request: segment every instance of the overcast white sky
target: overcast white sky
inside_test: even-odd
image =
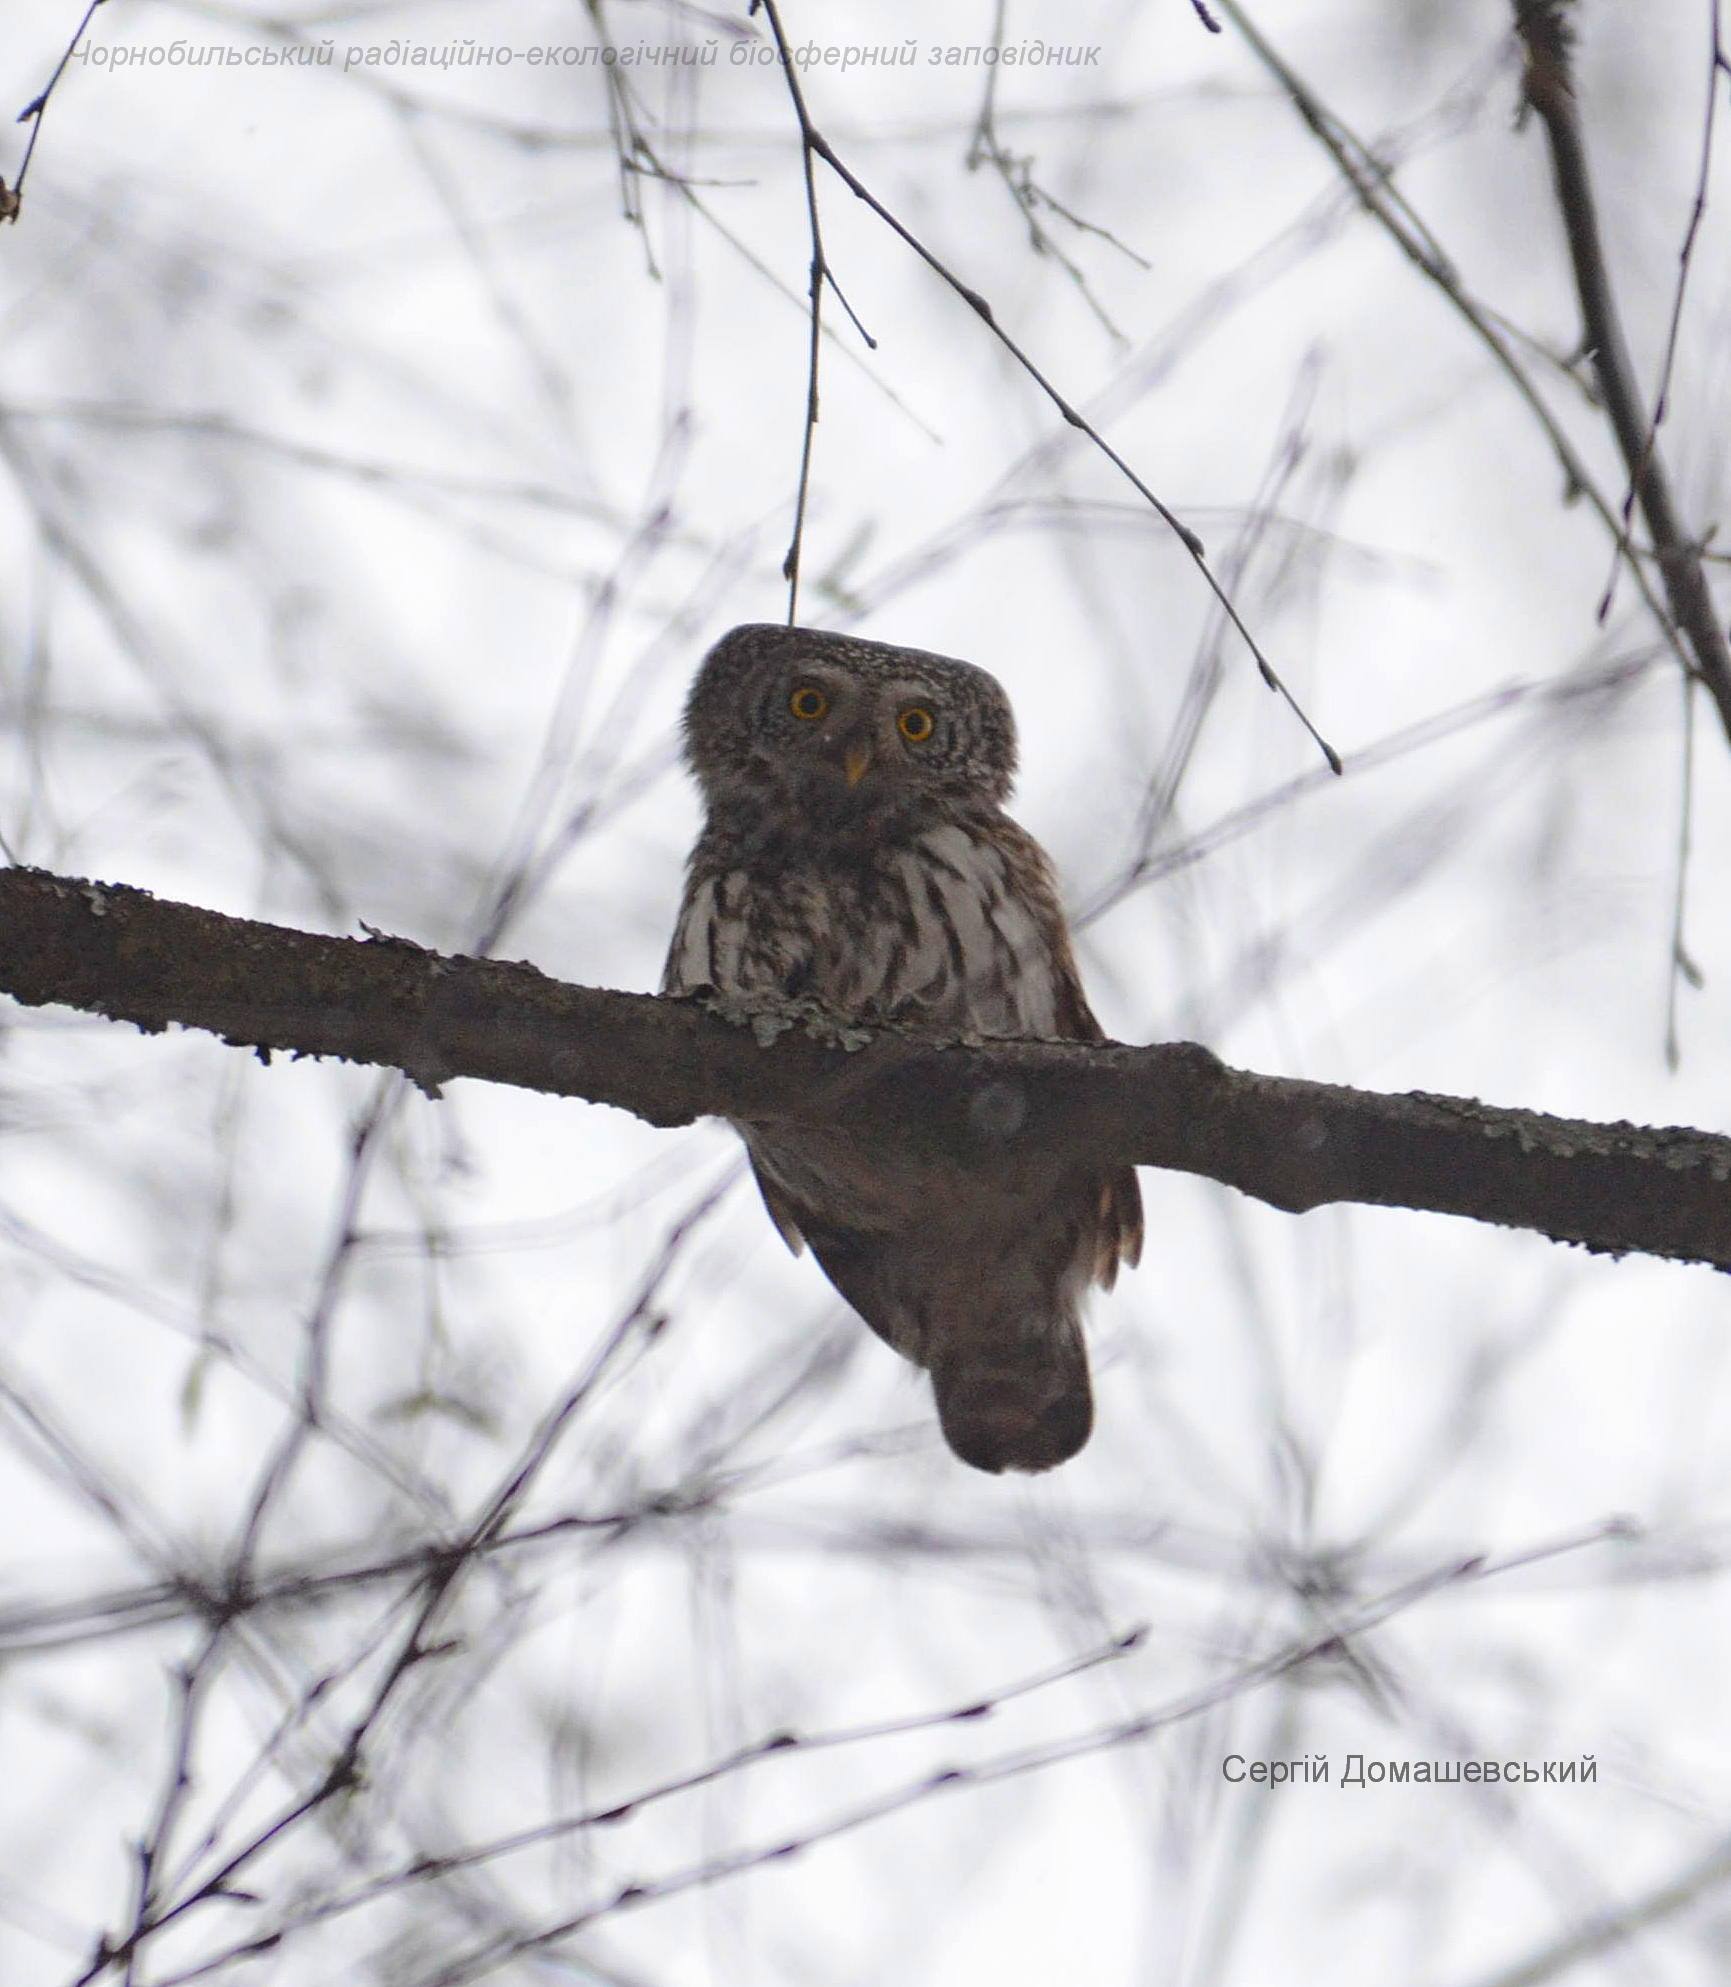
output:
[[[241,1873],[142,1947],[135,1981],[809,1983],[1711,1982],[1723,1978],[1727,1715],[1731,1298],[1719,1277],[1391,1210],[1284,1216],[1207,1182],[1146,1173],[1147,1259],[1093,1314],[1098,1433],[1074,1465],[1034,1483],[975,1476],[941,1448],[924,1386],[779,1245],[719,1125],[666,1133],[591,1107],[457,1083],[439,1103],[364,1070],[253,1061],[213,1041],[10,1007],[0,1013],[0,1967],[5,1987],[65,1982],[137,1917],[137,1841],[160,1835],[170,1901],[243,1854]],[[18,226],[0,232],[0,836],[13,859],[295,925],[472,949],[510,886],[497,952],[591,985],[654,986],[698,812],[673,755],[678,700],[703,649],[736,621],[779,618],[805,393],[807,232],[797,132],[762,16],[666,4],[110,4],[50,102]],[[1189,524],[1348,775],[1332,781],[1167,530],[932,273],[830,174],[818,175],[827,255],[875,350],[828,304],[803,617],[983,663],[1017,704],[1025,764],[1016,811],[1058,861],[1096,1008],[1119,1039],[1197,1038],[1246,1068],[1638,1121],[1728,1125],[1730,745],[1700,705],[1677,1068],[1664,1055],[1685,745],[1679,672],[1626,573],[1600,626],[1612,541],[1485,345],[1375,225],[1236,28],[1209,35],[1185,0],[1006,9],[1002,42],[1075,55],[998,71],[997,135],[1044,193],[1045,252],[975,135],[992,7],[784,3],[813,115],[833,146]],[[1579,326],[1540,131],[1523,129],[1504,0],[1247,0],[1255,22],[1337,117],[1376,149],[1614,508],[1624,483],[1604,420],[1568,369]],[[1703,0],[1587,1],[1578,78],[1610,258],[1643,382],[1656,382],[1700,157],[1711,17]],[[1729,124],[1691,273],[1663,449],[1692,530],[1720,515],[1731,407]],[[451,1648],[391,1685],[365,1740],[365,1787],[258,1842],[320,1783],[404,1646],[416,1595],[392,1558],[459,1535],[530,1452],[517,1529],[571,1521],[471,1569],[438,1629]],[[1595,1763],[1593,1784],[1341,1787],[1348,1758]],[[0,45],[0,110],[41,89],[82,9],[35,0]],[[505,1855],[501,1839],[637,1799],[785,1731],[846,1739],[738,1766],[607,1826],[567,1826]],[[263,1601],[217,1637],[172,1591],[245,1562]],[[1327,1786],[1229,1781],[1231,1758],[1329,1760]],[[1274,1681],[1250,1667],[1389,1608],[1385,1623]],[[860,1816],[860,1825],[748,1873],[732,1864]],[[420,1857],[489,1852],[433,1881],[391,1882]],[[293,1436],[314,1345],[324,1425]],[[536,1429],[600,1368],[544,1455]]]

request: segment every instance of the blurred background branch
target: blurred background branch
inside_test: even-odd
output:
[[[1719,1981],[1726,1941],[1724,1678],[1731,1665],[1731,1285],[1657,1256],[1534,1246],[1534,1230],[1723,1260],[1731,923],[1710,855],[1731,839],[1731,753],[1712,750],[1701,656],[1731,562],[1711,530],[1731,499],[1731,149],[1716,141],[1722,0],[1576,0],[1566,102],[1633,391],[1614,421],[1570,256],[1510,0],[1215,0],[1148,7],[775,0],[794,77],[761,6],[446,0],[44,0],[9,10],[0,55],[29,185],[0,276],[0,978],[48,1004],[0,1003],[0,1981],[430,1987],[459,1967],[514,1987],[814,1987],[1506,1980]],[[1016,813],[1053,853],[1108,1033],[1150,1049],[841,1047],[639,997],[663,958],[696,809],[675,748],[689,670],[722,629],[782,612],[796,521],[801,620],[978,660],[1006,683],[1023,741]],[[938,1443],[921,1386],[774,1238],[723,1126],[645,1122],[730,1107],[853,1114],[1000,1165],[1035,1137],[1144,1157],[1148,1256],[1090,1316],[1099,1424],[1086,1452],[1042,1482],[970,1481]],[[1240,632],[1148,495],[1207,544],[1221,591],[1340,756],[1340,779],[1239,654]],[[812,430],[812,193],[823,247],[876,347],[824,301],[821,430]],[[1594,1755],[1593,1785],[1492,1783],[1481,1766]],[[1639,502],[1660,437],[1673,536]],[[1343,1788],[1354,1751],[1391,1771]]]

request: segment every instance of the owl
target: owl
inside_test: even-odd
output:
[[[802,999],[851,1022],[908,1025],[943,1036],[1099,1041],[1103,1034],[1083,994],[1048,858],[1003,810],[1016,770],[1016,731],[1007,695],[987,671],[939,654],[798,628],[749,624],[727,634],[702,661],[684,712],[685,756],[706,804],[662,981],[664,993],[716,992],[746,1007]],[[1088,1439],[1094,1417],[1080,1297],[1140,1255],[1143,1217],[1135,1174],[1051,1153],[964,1168],[887,1137],[854,1135],[843,1107],[831,1126],[738,1123],[769,1217],[796,1254],[807,1244],[832,1284],[875,1333],[931,1376],[942,1434],[956,1456],[981,1471],[1044,1471],[1072,1457]]]

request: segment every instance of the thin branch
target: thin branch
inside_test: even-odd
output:
[[[1621,508],[1623,532],[1597,612],[1602,623],[1610,613],[1623,552],[1632,524],[1636,487],[1645,472],[1660,428],[1668,413],[1670,388],[1694,254],[1706,210],[1712,165],[1721,74],[1731,79],[1731,60],[1722,37],[1721,0],[1708,0],[1708,23],[1710,42],[1707,98],[1696,187],[1678,259],[1678,272],[1657,388],[1639,461],[1639,473],[1631,477]]]
[[[1107,228],[1085,219],[1062,202],[1034,177],[1035,155],[1013,153],[1005,143],[998,124],[998,96],[1008,0],[995,0],[990,62],[985,71],[980,110],[971,133],[965,162],[970,173],[989,163],[1014,202],[1026,225],[1029,245],[1035,254],[1052,259],[1063,269],[1102,328],[1121,345],[1126,339],[1096,296],[1081,266],[1040,222],[1042,209],[1060,219],[1077,232],[1102,240],[1146,272],[1152,265]]]
[[[381,1553],[370,1539],[327,1560],[291,1562],[257,1574],[245,1594],[194,1575],[147,1581],[60,1598],[19,1595],[0,1607],[0,1654],[14,1662],[152,1632],[174,1624],[208,1624],[226,1616],[304,1618],[384,1587],[414,1591],[448,1564],[452,1549],[442,1532],[435,1538]],[[507,1564],[546,1550],[566,1554],[587,1539],[609,1550],[628,1537],[684,1552],[687,1532],[738,1512],[738,1499],[796,1481],[845,1458],[833,1447],[773,1459],[669,1489],[645,1490],[639,1500],[603,1510],[566,1511],[496,1533],[469,1548],[470,1559]],[[749,1532],[754,1548],[870,1558],[891,1546],[905,1560],[1021,1562],[1027,1552],[1026,1536],[976,1524],[942,1526],[929,1521],[847,1531],[827,1529],[818,1548],[808,1534],[757,1522]],[[1247,1563],[1195,1536],[1178,1537],[1167,1522],[1136,1515],[1092,1517],[1084,1535],[1090,1553],[1213,1576],[1228,1574],[1269,1592],[1291,1592],[1290,1567],[1254,1549]],[[1719,1533],[1707,1526],[1701,1533],[1643,1535],[1646,1556],[1621,1561],[1617,1578],[1627,1584],[1662,1583],[1728,1570],[1731,1555]],[[1410,1554],[1371,1551],[1367,1542],[1353,1554],[1369,1585],[1386,1585],[1413,1575]],[[1627,1520],[1617,1518],[1597,1527],[1604,1536],[1636,1537]],[[848,1441],[845,1460],[863,1453],[857,1441]]]
[[[1128,867],[1132,871],[1145,864],[1174,811],[1223,676],[1222,649],[1226,632],[1224,617],[1216,613],[1209,617],[1159,763],[1152,772],[1138,815]],[[1280,503],[1306,452],[1307,425],[1316,385],[1315,353],[1305,358],[1271,460],[1223,564],[1225,583],[1235,595],[1243,594],[1249,567],[1278,516]]]
[[[236,1877],[330,1803],[365,1784],[368,1747],[389,1705],[424,1662],[450,1652],[452,1643],[433,1640],[433,1631],[460,1580],[482,1561],[485,1547],[495,1542],[562,1435],[626,1342],[657,1324],[660,1289],[694,1227],[714,1208],[722,1190],[712,1190],[673,1226],[634,1299],[587,1360],[560,1402],[539,1422],[525,1449],[462,1535],[429,1562],[408,1628],[398,1638],[395,1652],[340,1745],[306,1791],[294,1797],[244,1843],[189,1886],[178,1899],[139,1916],[118,1938],[102,1938],[74,1987],[89,1987],[116,1963],[130,1968],[140,1947],[199,1908],[234,1895]]]
[[[1719,623],[1697,543],[1683,528],[1658,446],[1652,442],[1598,227],[1595,197],[1575,98],[1568,0],[1513,0],[1516,27],[1525,48],[1524,98],[1543,123],[1549,144],[1556,194],[1565,225],[1586,340],[1598,385],[1652,540],[1670,611],[1687,641],[1695,667],[1714,699],[1727,734],[1731,737],[1731,645]]]
[[[1179,539],[1212,593],[1251,653],[1267,686],[1284,700],[1337,775],[1341,769],[1340,756],[1316,728],[1263,651],[1210,566],[1202,539],[1171,510],[1098,429],[1065,397],[1018,342],[1001,326],[988,300],[959,277],[885,205],[841,158],[811,121],[795,81],[776,0],[753,0],[753,9],[760,5],[770,21],[796,103],[807,155],[820,156],[851,191],[977,315],[1012,358],[1036,384],[1069,425],[1084,434],[1140,494]]]
[[[387,1897],[441,1881],[458,1872],[489,1864],[573,1835],[616,1826],[673,1797],[710,1787],[773,1759],[831,1751],[880,1740],[975,1724],[1010,1704],[1134,1654],[1145,1641],[1147,1629],[1139,1626],[1068,1660],[954,1706],[855,1726],[803,1734],[784,1729],[691,1771],[669,1778],[625,1799],[556,1818],[442,1854],[421,1856],[407,1865],[365,1877],[347,1889],[294,1909],[293,1916],[168,1978],[173,1987],[187,1987],[263,1952],[277,1953],[294,1935]]]
[[[1721,1836],[1702,1856],[1637,1897],[1574,1926],[1555,1943],[1514,1966],[1481,1978],[1478,1987],[1534,1987],[1570,1974],[1581,1978],[1581,1963],[1613,1953],[1628,1940],[1696,1905],[1731,1882],[1731,1837]]]
[[[810,245],[808,288],[809,332],[807,391],[793,529],[782,570],[789,586],[788,626],[797,625],[799,575],[808,505],[816,426],[819,418],[819,376],[822,336],[822,300],[826,285],[833,290],[867,347],[876,350],[876,343],[853,312],[835,280],[824,250],[814,162],[820,142],[810,117],[774,0],[752,0],[752,12],[762,3],[770,25],[800,130],[802,169],[807,209]]]
[[[1573,707],[1607,709],[1650,673],[1662,652],[1656,645],[1554,680],[1516,679],[1411,723],[1347,755],[1346,778],[1373,772],[1513,711],[1527,713],[1532,724],[1548,724]],[[1326,775],[1312,771],[1289,779],[1175,842],[1145,849],[1071,912],[1072,929],[1084,929],[1137,892],[1209,858],[1283,814],[1296,802],[1332,787]]]
[[[202,1705],[221,1658],[227,1623],[220,1621],[208,1628],[197,1658],[173,1672],[177,1704],[167,1775],[151,1825],[137,1848],[137,1869],[134,1914],[137,1922],[146,1922],[157,1908],[161,1873],[173,1842],[175,1827],[192,1794],[194,1785],[193,1753]],[[123,1987],[136,1987],[136,1951],[126,1954]]]
[[[656,282],[661,276],[647,226],[640,183],[644,176],[667,178],[646,139],[627,80],[617,65],[617,48],[606,22],[602,0],[583,0],[598,46],[609,58],[602,67],[609,129],[617,157],[622,218],[638,232],[644,248],[647,275]]]
[[[0,221],[16,222],[20,213],[25,182],[49,101],[89,27],[95,10],[107,0],[90,0],[85,13],[43,90],[22,109],[15,121],[30,124],[31,128],[16,182],[10,189],[0,177]]]
[[[1694,665],[1681,631],[1625,537],[1617,507],[1598,486],[1581,455],[1514,352],[1511,342],[1534,343],[1469,292],[1441,243],[1398,186],[1381,152],[1359,139],[1286,62],[1236,0],[1218,0],[1222,10],[1244,37],[1257,59],[1285,91],[1298,115],[1330,156],[1365,212],[1374,218],[1473,331],[1511,383],[1549,442],[1565,478],[1565,501],[1583,495],[1625,557],[1642,597],[1686,672]]]
[[[1336,1661],[1353,1641],[1439,1593],[1495,1577],[1507,1569],[1505,1564],[1476,1556],[1448,1563],[1394,1591],[1363,1602],[1326,1627],[1242,1663],[1214,1680],[1112,1722],[967,1764],[947,1765],[764,1845],[715,1856],[652,1879],[631,1882],[529,1934],[502,1934],[459,1954],[421,1979],[421,1987],[465,1987],[511,1960],[559,1946],[602,1918],[773,1864],[953,1792],[1017,1780],[1069,1762],[1136,1745],[1319,1661]],[[195,1975],[170,1976],[163,1987],[181,1987]]]
[[[812,1008],[753,1015],[706,1012],[704,1003],[561,985],[526,965],[443,957],[399,939],[324,937],[159,900],[137,890],[16,868],[0,871],[0,986],[27,1005],[66,1004],[160,1032],[172,1023],[203,1029],[239,1046],[395,1066],[428,1092],[460,1075],[610,1104],[665,1128],[708,1114],[761,1124],[832,1125],[843,1112],[853,1135],[899,1144],[923,1164],[974,1172],[987,1165],[1007,1184],[1044,1178],[1056,1152],[1085,1167],[1137,1164],[1201,1173],[1291,1213],[1341,1201],[1451,1213],[1613,1253],[1637,1252],[1731,1269],[1731,1136],[1570,1120],[1425,1093],[1389,1095],[1231,1070],[1198,1044],[944,1043],[909,1031],[845,1029]]]
[[[1688,946],[1686,924],[1689,875],[1692,852],[1695,775],[1695,680],[1683,680],[1683,705],[1680,744],[1679,818],[1672,920],[1667,966],[1664,1053],[1667,1067],[1674,1072],[1680,1066],[1681,1050],[1679,1011],[1681,982],[1700,991],[1705,979]]]

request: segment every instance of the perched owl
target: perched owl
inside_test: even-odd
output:
[[[1002,812],[1017,764],[1013,716],[1003,689],[985,670],[933,653],[796,628],[749,624],[726,635],[703,660],[686,705],[684,750],[707,805],[663,979],[665,993],[713,990],[745,1004],[803,998],[852,1021],[912,1025],[941,1035],[1097,1041],[1102,1032],[1083,995],[1048,861],[1038,844]],[[795,1253],[807,1242],[833,1285],[878,1335],[931,1374],[943,1436],[959,1458],[982,1471],[1044,1471],[1075,1455],[1091,1433],[1092,1401],[1079,1298],[1140,1254],[1143,1218],[1134,1171],[1083,1166],[1057,1155],[965,1170],[850,1131],[843,1112],[822,1130],[739,1123],[768,1213]]]

